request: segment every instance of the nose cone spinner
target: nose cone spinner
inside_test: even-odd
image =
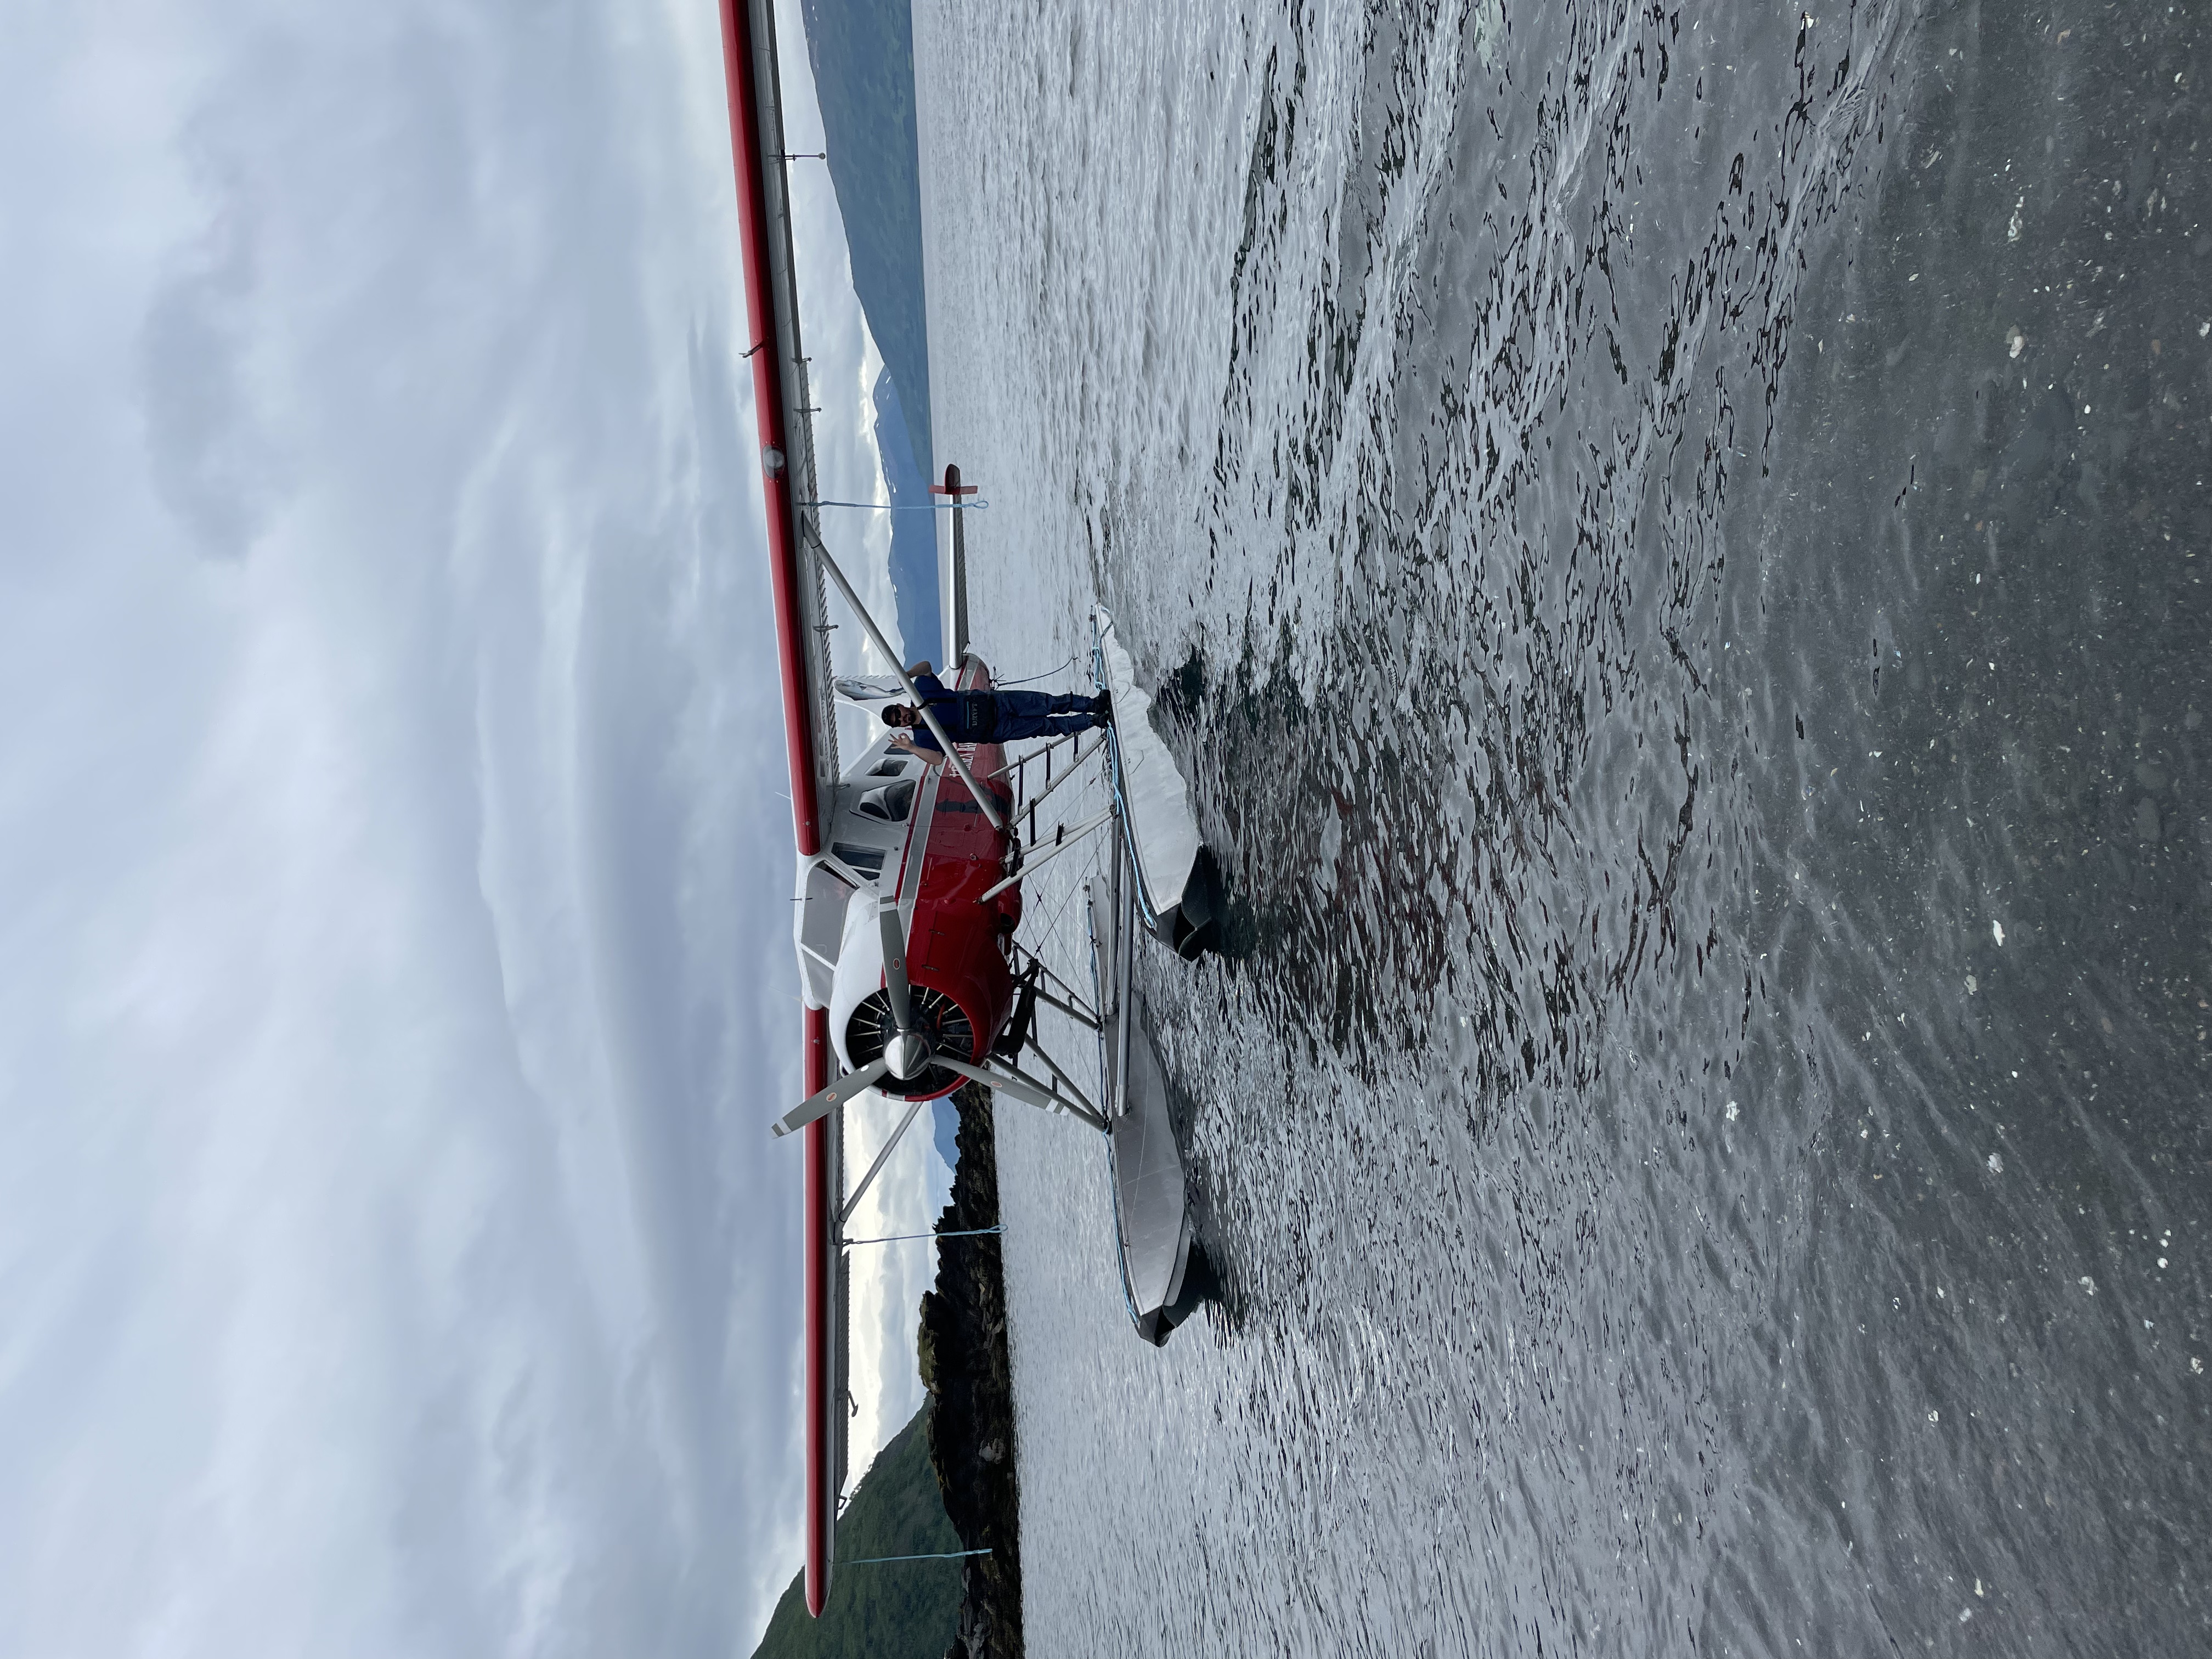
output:
[[[918,1032],[910,1030],[896,1034],[886,1045],[884,1056],[893,1076],[903,1081],[914,1079],[927,1067],[932,1056],[929,1042]]]

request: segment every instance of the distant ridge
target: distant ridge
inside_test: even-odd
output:
[[[910,8],[908,0],[804,0],[803,17],[824,131],[829,170],[847,234],[854,285],[876,344],[897,385],[914,456],[921,471],[932,471],[929,384]]]
[[[889,566],[895,592],[897,620],[908,660],[937,658],[943,633],[935,514],[919,510],[893,513]],[[886,366],[874,388],[875,431],[884,477],[894,507],[926,507],[931,504],[927,478],[918,468],[909,450],[897,386]]]
[[[807,1617],[801,1571],[781,1599],[753,1659],[832,1659],[866,1655],[870,1659],[939,1659],[956,1640],[963,1583],[960,1561],[948,1560],[866,1564],[837,1568],[828,1603],[819,1620]],[[880,1452],[838,1521],[837,1547],[841,1562],[884,1555],[957,1551],[962,1547],[944,1509],[924,1428],[925,1412],[920,1412]]]
[[[909,0],[803,0],[803,19],[823,128],[829,172],[844,225],[854,288],[886,371],[874,390],[875,434],[894,505],[926,505],[933,461]],[[919,512],[894,514],[890,568],[902,641],[908,660],[937,656],[942,634],[935,526]]]

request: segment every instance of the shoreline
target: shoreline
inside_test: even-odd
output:
[[[939,1243],[935,1286],[922,1297],[917,1347],[921,1376],[927,1394],[927,1443],[945,1508],[963,1549],[989,1549],[963,1562],[958,1631],[946,1659],[1018,1659],[1023,1652],[1018,1488],[1002,1258],[999,1236],[988,1234]],[[996,1227],[1000,1213],[992,1096],[972,1082],[952,1096],[959,1113],[953,1195],[936,1224],[939,1233]]]

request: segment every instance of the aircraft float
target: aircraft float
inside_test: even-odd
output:
[[[878,737],[852,764],[840,768],[827,592],[834,585],[913,702],[922,704],[906,669],[831,555],[820,531],[806,368],[800,337],[773,0],[720,0],[726,75],[798,864],[793,927],[803,1006],[804,1102],[773,1124],[775,1135],[799,1137],[803,1188],[807,1500],[805,1603],[819,1617],[831,1587],[836,1515],[846,1474],[847,1218],[924,1103],[968,1082],[1078,1121],[1104,1137],[1112,1170],[1115,1241],[1128,1314],[1139,1336],[1159,1344],[1189,1310],[1197,1249],[1163,1073],[1133,973],[1144,935],[1189,958],[1213,943],[1218,884],[1172,757],[1151,729],[1146,694],[1106,611],[1093,609],[1093,679],[1111,693],[1115,720],[1096,737],[1078,733],[1055,777],[1056,738],[1016,757],[997,744],[956,745],[922,706],[947,763],[936,767]],[[1088,883],[1091,987],[1083,994],[1018,939],[1025,876],[1102,830],[1111,838],[1104,881]],[[990,688],[990,668],[967,640],[964,517],[973,490],[950,465],[934,492],[950,498],[948,685],[961,691]],[[869,1091],[907,1112],[860,1182],[846,1183],[843,1114],[866,1107]],[[1111,805],[1085,821],[1039,834],[1037,811],[1096,757],[1107,767]],[[1037,1041],[1035,1014],[1043,1003],[1096,1036],[1094,1095]]]

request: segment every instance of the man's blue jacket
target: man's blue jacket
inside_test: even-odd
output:
[[[995,734],[998,722],[997,699],[993,690],[957,691],[948,690],[933,673],[914,677],[915,687],[954,744],[978,744],[990,741]],[[937,752],[940,746],[927,726],[918,720],[907,734],[915,747]]]

